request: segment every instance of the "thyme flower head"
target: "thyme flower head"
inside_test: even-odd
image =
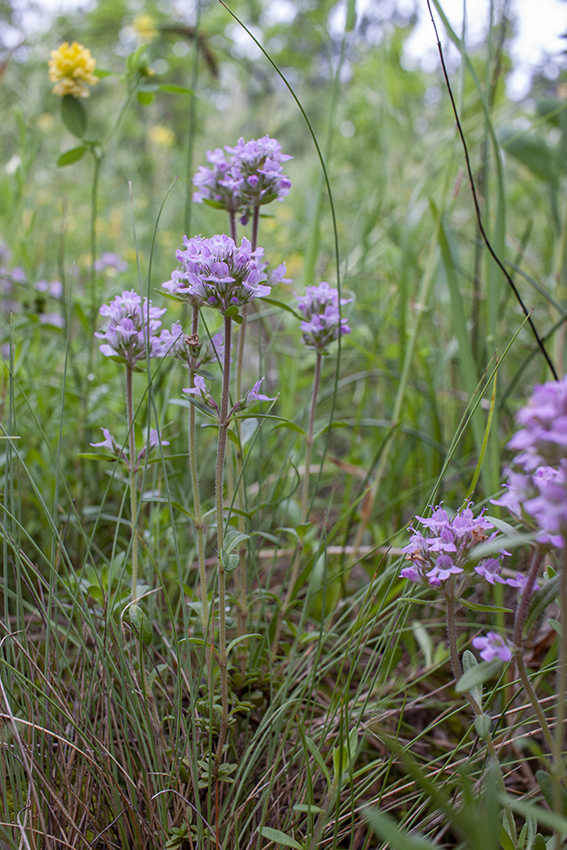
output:
[[[90,96],[89,86],[95,85],[100,81],[93,74],[97,61],[92,57],[89,49],[75,41],[70,44],[66,42],[62,43],[57,50],[51,51],[51,58],[48,63],[50,81],[56,83],[53,89],[53,93],[61,97],[70,95],[76,98],[85,98]]]
[[[141,359],[146,357],[146,343],[150,357],[163,357],[163,343],[156,334],[161,325],[160,317],[166,312],[165,308],[161,309],[154,307],[146,298],[142,299],[134,290],[124,292],[100,308],[100,314],[110,319],[106,332],[98,332],[94,335],[106,341],[99,349],[103,354],[133,367]]]
[[[263,285],[267,278],[264,270],[267,266],[262,262],[263,248],[258,248],[252,251],[249,239],[243,238],[240,247],[227,235],[217,235],[210,238],[196,237],[190,238],[184,237],[185,250],[177,250],[177,258],[181,268],[172,273],[172,278],[161,285],[171,294],[182,299],[192,299],[200,305],[209,306],[219,310],[224,314],[232,308],[237,310],[255,298],[268,296],[271,291],[269,286]]]
[[[497,533],[487,534],[494,526],[482,513],[475,518],[469,502],[451,518],[440,505],[434,508],[432,518],[415,517],[427,531],[426,535],[410,526],[413,533],[407,546],[402,550],[408,560],[412,561],[412,566],[402,569],[400,576],[420,585],[428,585],[438,588],[453,575],[461,574],[465,572],[471,550],[480,543],[494,537]],[[477,575],[492,583],[507,583],[500,575],[500,559],[487,558],[480,561],[474,569]]]
[[[205,154],[210,166],[201,166],[192,180],[197,189],[193,195],[193,200],[198,203],[209,201],[233,214],[240,213],[244,225],[254,209],[276,200],[283,201],[291,187],[291,181],[283,172],[281,163],[293,158],[281,152],[281,146],[277,140],[265,136],[259,139],[246,142],[242,137],[234,147],[225,146],[224,151],[218,148]],[[227,158],[225,151],[232,155]]]
[[[352,332],[345,317],[341,317],[340,306],[350,303],[352,299],[339,298],[338,289],[330,287],[327,282],[322,282],[317,286],[307,287],[306,293],[300,296],[296,294],[297,306],[305,318],[301,325],[303,341],[306,346],[325,354],[329,344],[343,335]]]
[[[562,548],[567,543],[567,376],[560,381],[553,381],[535,387],[533,395],[527,405],[518,412],[516,419],[522,427],[509,442],[508,447],[519,451],[513,461],[513,468],[507,470],[506,494],[494,503],[508,508],[510,512],[528,524],[539,529],[538,541]]]

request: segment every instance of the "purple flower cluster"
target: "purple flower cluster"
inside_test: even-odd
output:
[[[60,280],[53,280],[50,282],[45,279],[40,279],[35,285],[36,291],[47,294],[55,299],[61,299],[63,295],[63,286]]]
[[[469,557],[470,551],[474,546],[495,536],[495,531],[489,536],[486,532],[495,526],[481,513],[476,519],[468,504],[449,520],[447,512],[440,506],[435,507],[431,518],[415,517],[429,532],[427,536],[411,527],[412,535],[409,543],[403,550],[407,559],[412,561],[412,566],[403,569],[399,575],[417,584],[439,588],[450,576],[464,573]],[[477,575],[491,583],[509,583],[500,577],[501,568],[499,559],[488,558],[481,561],[474,569]]]
[[[340,316],[340,306],[350,303],[352,299],[339,299],[339,294],[337,288],[331,288],[327,282],[322,282],[317,286],[307,287],[306,293],[300,296],[295,295],[298,302],[297,306],[305,318],[301,323],[304,345],[325,354],[329,344],[340,336],[351,332],[346,318]]]
[[[100,272],[109,270],[116,273],[120,273],[126,271],[128,268],[128,263],[125,262],[119,254],[110,252],[103,252],[100,258],[94,261],[94,267],[96,271]]]
[[[177,250],[177,258],[181,268],[173,272],[171,280],[162,284],[163,288],[176,297],[218,309],[224,314],[232,308],[238,309],[257,297],[264,297],[270,294],[270,287],[262,284],[268,279],[265,272],[266,265],[262,262],[263,248],[257,248],[254,252],[248,239],[244,238],[239,248],[231,238],[225,235],[217,235],[210,238],[196,237],[192,238],[184,237],[185,250]]]
[[[107,428],[101,428],[105,439],[101,442],[89,444],[93,447],[99,447],[108,449],[114,457],[125,465],[128,470],[130,469],[130,462],[127,450],[121,447]],[[148,441],[142,448],[138,454],[134,466],[134,471],[138,470],[145,457],[148,448],[150,455],[158,445],[164,446],[168,446],[170,442],[160,439],[157,429],[150,429]]]
[[[515,434],[508,447],[519,451],[513,463],[523,471],[507,470],[507,491],[501,499],[493,502],[507,508],[513,514],[539,529],[538,541],[560,547],[565,546],[567,541],[567,376],[561,381],[553,381],[536,387],[528,405],[517,413],[517,421],[523,428]]]
[[[472,643],[475,648],[481,650],[480,656],[483,660],[488,662],[497,659],[506,662],[511,661],[513,648],[510,643],[495,632],[489,631],[485,637],[477,637],[473,639]]]
[[[265,136],[259,139],[246,142],[241,137],[235,147],[225,146],[225,150],[218,148],[213,151],[207,151],[206,157],[211,167],[201,166],[192,181],[197,188],[192,197],[195,202],[200,203],[206,200],[219,205],[233,215],[240,214],[244,224],[253,209],[277,199],[282,201],[291,187],[291,181],[283,172],[281,163],[293,158],[281,152],[281,146],[275,139]],[[227,158],[224,151],[231,155]]]
[[[100,314],[110,319],[106,332],[102,333],[96,332],[96,336],[107,341],[99,348],[103,354],[133,367],[138,361],[146,356],[146,344],[148,348],[150,357],[163,357],[163,344],[157,333],[161,325],[160,317],[166,312],[166,308],[160,309],[152,306],[151,301],[141,298],[134,290],[124,291],[107,305],[100,307]]]
[[[216,333],[210,341],[202,342],[197,334],[185,334],[180,323],[176,321],[172,326],[171,330],[163,329],[160,335],[160,340],[162,344],[162,356],[170,356],[181,361],[183,365],[193,370],[197,370],[208,363],[215,362],[222,364],[224,359],[224,334],[220,332]]]

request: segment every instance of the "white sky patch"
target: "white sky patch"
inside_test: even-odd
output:
[[[560,54],[567,49],[567,40],[559,37],[567,31],[567,5],[559,0],[511,0],[510,13],[515,21],[515,35],[509,48],[515,69],[508,79],[508,93],[512,98],[519,99],[527,93],[532,73],[545,63],[546,58],[556,59],[559,64],[565,64],[565,57]],[[442,7],[452,27],[459,37],[462,33],[463,5],[466,5],[466,43],[471,46],[480,43],[485,38],[488,27],[490,10],[490,0],[457,0],[444,0]],[[408,61],[423,65],[428,69],[436,66],[438,59],[434,33],[425,0],[419,0],[419,22],[406,44],[406,54]],[[449,49],[449,42],[438,15],[434,12],[444,52]],[[546,69],[550,78],[554,72],[553,65],[559,66],[552,61]],[[362,4],[371,3],[376,0],[358,0]],[[501,4],[495,3],[497,16]]]
[[[519,99],[527,93],[533,71],[545,65],[545,73],[551,79],[558,75],[560,68],[565,66],[567,57],[561,55],[567,48],[567,40],[559,37],[567,31],[567,3],[556,0],[510,0],[510,13],[515,20],[515,34],[510,49],[515,69],[508,79],[508,92],[511,97]],[[397,11],[399,15],[409,17],[417,6],[419,21],[406,44],[405,59],[408,65],[418,65],[429,71],[438,66],[438,56],[433,29],[425,0],[374,0],[356,0],[357,18],[374,8],[379,9],[382,20]],[[462,31],[463,7],[466,7],[466,41],[471,47],[485,39],[488,25],[490,0],[443,0],[442,7],[451,25],[460,36]],[[22,14],[22,25],[25,30],[42,30],[49,26],[51,15],[91,9],[96,5],[96,0],[35,0],[32,7],[24,0],[15,0],[14,5]],[[269,25],[290,23],[294,18],[297,6],[290,0],[269,0],[262,15],[262,22]],[[346,0],[340,0],[330,14],[329,27],[333,33],[342,32],[346,13]],[[252,50],[249,37],[243,32],[238,36],[236,26],[231,32],[239,49]],[[449,47],[449,41],[435,12],[444,51],[455,60],[456,52]],[[497,15],[503,0],[493,0]]]

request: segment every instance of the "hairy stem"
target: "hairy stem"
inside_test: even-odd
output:
[[[221,687],[221,724],[213,778],[216,779],[221,762],[228,728],[228,690],[227,667],[226,634],[226,575],[223,560],[224,531],[223,490],[224,471],[229,420],[228,414],[229,404],[231,327],[231,319],[225,316],[225,335],[222,394],[219,427],[215,483],[217,530],[218,568],[219,602],[219,663]]]
[[[245,539],[238,547],[239,562],[235,576],[237,587],[238,606],[237,611],[237,632],[239,636],[246,633],[248,617],[247,561],[247,545]],[[241,311],[243,321],[239,328],[238,343],[236,381],[236,401],[242,397],[243,364],[246,333],[246,304]],[[244,477],[242,473],[243,461],[240,446],[236,453],[236,473],[238,484],[238,497],[237,504],[241,510],[245,510]],[[251,242],[252,252],[257,248],[259,225],[259,207],[255,207],[253,212]],[[245,521],[243,515],[238,516],[238,528],[241,533],[245,533]],[[245,663],[245,657],[243,654],[241,668]],[[231,214],[231,227],[235,216]],[[241,643],[241,650],[246,650]],[[236,242],[236,233],[233,238]]]
[[[204,536],[199,487],[197,460],[196,413],[194,405],[189,405],[189,429],[188,440],[189,462],[193,496],[193,501],[197,542],[198,562],[200,582],[200,591],[202,607],[202,626],[205,641],[208,645],[208,624],[209,620],[208,605],[207,582],[204,547]],[[198,334],[199,307],[194,305],[192,317],[192,335]],[[194,370],[189,368],[189,386],[194,387]]]
[[[516,646],[521,647],[523,643],[523,631],[531,597],[538,572],[544,557],[544,552],[540,547],[536,547],[533,556],[530,568],[516,612],[514,627],[514,634],[513,639]]]
[[[136,602],[137,598],[138,570],[138,546],[137,523],[137,499],[135,459],[136,461],[133,404],[133,371],[132,366],[128,364],[126,368],[126,400],[130,471],[130,503],[132,546],[132,603]]]

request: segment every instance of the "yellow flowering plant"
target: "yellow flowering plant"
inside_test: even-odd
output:
[[[98,84],[98,78],[93,74],[97,61],[92,57],[89,49],[75,41],[70,44],[66,42],[62,43],[57,50],[51,51],[51,58],[48,64],[50,80],[56,83],[52,91],[60,97],[71,96],[75,98],[85,98],[91,96],[89,87]]]

